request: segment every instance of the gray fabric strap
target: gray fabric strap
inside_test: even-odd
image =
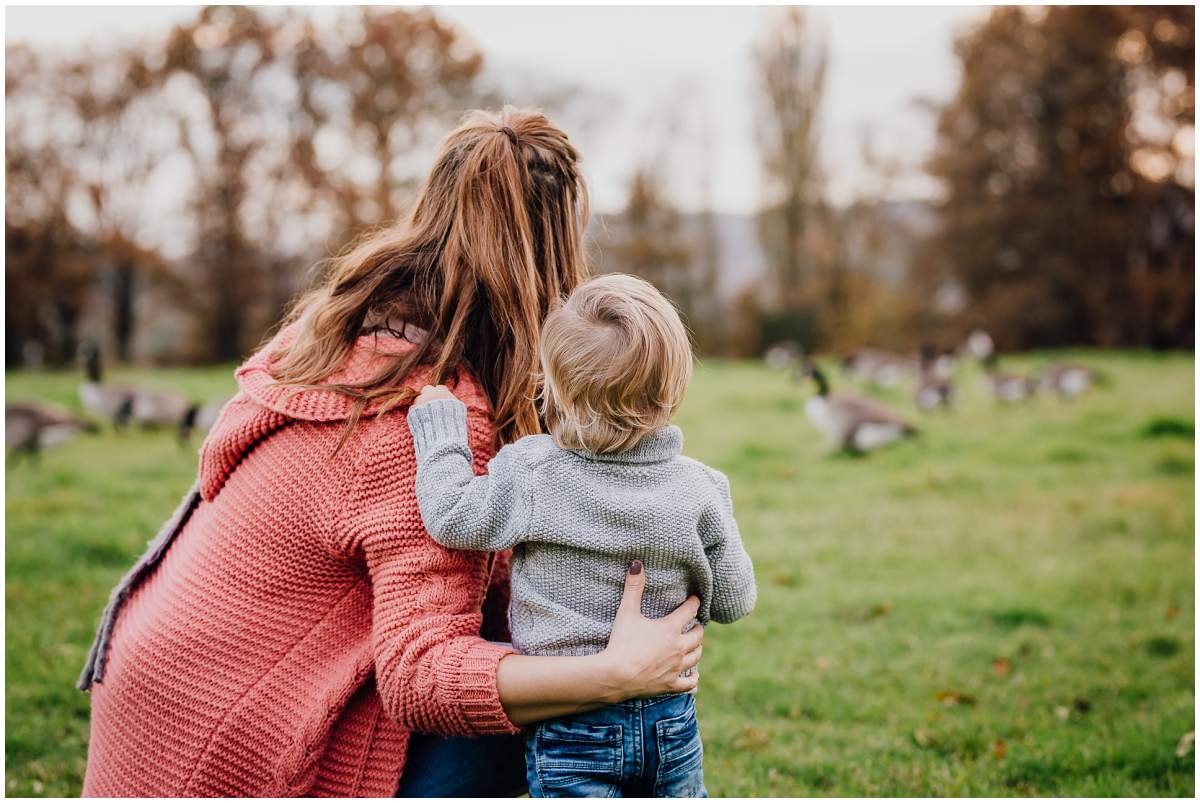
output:
[[[87,657],[85,665],[77,683],[79,689],[86,691],[95,683],[102,682],[113,627],[123,605],[142,580],[153,571],[200,501],[199,481],[198,479],[184,496],[179,506],[149,543],[145,552],[112,591]]]

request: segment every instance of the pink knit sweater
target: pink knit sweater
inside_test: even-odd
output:
[[[331,458],[351,406],[348,397],[327,391],[291,392],[272,384],[267,356],[292,333],[286,330],[236,372],[241,391],[225,409],[200,452],[201,501],[154,571],[130,596],[116,622],[103,679],[92,688],[91,740],[83,794],[91,796],[391,796],[402,772],[410,730],[453,735],[516,732],[497,699],[497,663],[511,652],[480,637],[503,638],[508,556],[452,551],[435,544],[423,527],[414,494],[415,460],[403,409],[363,418],[346,445]],[[490,452],[489,410],[477,386],[464,372],[456,392],[468,404],[477,470],[482,471]],[[363,336],[335,381],[359,381],[376,369],[379,355],[410,348],[403,340]]]

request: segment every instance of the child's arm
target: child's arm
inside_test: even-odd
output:
[[[514,445],[506,446],[488,463],[488,474],[476,476],[473,471],[467,431],[467,411],[465,405],[447,394],[439,394],[431,401],[421,401],[433,394],[424,391],[407,416],[418,464],[415,488],[423,522],[433,539],[447,548],[481,551],[497,551],[509,549],[519,541],[527,529],[531,507],[531,487]]]
[[[713,571],[713,591],[710,606],[710,619],[724,625],[733,622],[752,612],[756,601],[756,586],[752,562],[743,545],[738,526],[733,514],[731,495],[727,478],[718,471],[709,470],[716,487],[715,501],[701,518],[700,527],[707,557]]]

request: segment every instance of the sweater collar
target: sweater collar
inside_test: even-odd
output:
[[[683,443],[683,434],[680,428],[674,425],[667,425],[645,435],[631,448],[622,452],[601,454],[584,449],[572,449],[568,451],[590,460],[624,464],[645,464],[667,461],[681,454]]]
[[[294,340],[297,326],[293,324],[280,331],[271,342],[248,360],[235,372],[240,392],[226,404],[200,450],[200,489],[204,499],[211,501],[240,462],[260,443],[274,432],[297,421],[318,422],[344,422],[353,412],[354,399],[337,391],[309,388],[300,391],[279,385],[271,374],[273,353]],[[329,383],[354,383],[366,381],[384,369],[389,361],[413,348],[413,344],[404,339],[377,332],[359,337],[339,370],[328,378]],[[455,384],[456,395],[480,415],[488,416],[489,405],[467,370],[459,370]],[[406,386],[419,389],[429,377],[429,368],[419,365],[405,381]],[[378,412],[383,403],[375,400],[364,409],[364,416]]]
[[[239,389],[263,407],[293,419],[321,422],[344,421],[350,417],[355,401],[352,397],[336,391],[312,388],[302,390],[278,384],[271,372],[274,354],[293,341],[297,332],[297,325],[293,324],[280,331],[273,340],[236,371]],[[348,354],[343,366],[325,381],[329,384],[352,384],[365,381],[382,371],[390,358],[407,353],[415,346],[411,342],[380,330],[359,337]],[[428,369],[422,366],[417,368],[404,384],[419,390],[427,377]],[[384,401],[376,399],[363,410],[363,415],[370,415],[378,411]]]

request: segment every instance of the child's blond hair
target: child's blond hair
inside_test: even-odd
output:
[[[633,447],[645,434],[668,423],[680,406],[692,373],[693,361],[688,334],[673,304],[646,281],[626,274],[606,274],[582,283],[545,321],[541,335],[542,411],[548,431],[562,448],[582,449],[598,454],[621,452]]]

